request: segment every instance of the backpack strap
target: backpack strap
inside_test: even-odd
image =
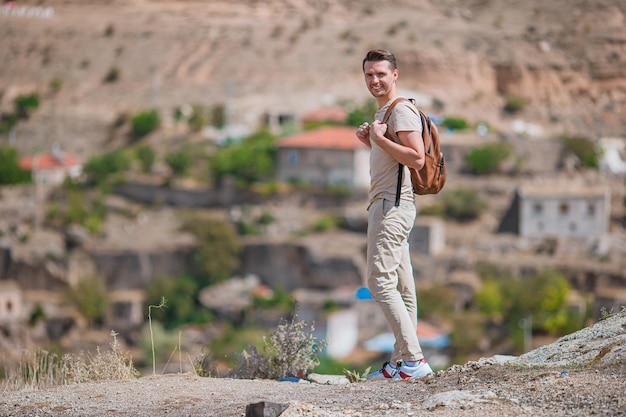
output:
[[[399,162],[398,173],[398,178],[396,190],[396,196],[394,204],[395,207],[398,207],[400,203],[401,191],[403,179],[404,165]],[[400,102],[406,100],[411,101],[402,97],[398,97],[390,104],[383,118],[382,123],[386,123],[391,115],[394,107]],[[391,140],[391,138],[385,134],[386,137]]]
[[[404,165],[398,163],[398,184],[396,187],[396,200],[393,205],[396,207],[400,206],[400,196],[402,193],[402,182],[404,175]],[[399,97],[390,103],[389,107],[385,113],[385,117],[383,117],[383,123],[387,123],[394,107],[400,102],[405,100],[410,102],[415,106],[414,100],[401,97]],[[424,121],[422,116],[420,113],[420,118],[422,118],[422,125],[424,125]],[[385,134],[386,138],[390,140],[392,139]]]

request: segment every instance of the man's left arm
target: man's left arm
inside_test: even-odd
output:
[[[424,166],[425,160],[425,155],[424,144],[421,132],[417,131],[401,131],[397,132],[400,143],[406,148],[413,152],[407,152],[405,160],[404,157],[402,161],[396,158],[402,164],[419,171]]]
[[[397,132],[399,143],[394,142],[384,136],[388,124],[384,124],[379,121],[374,121],[370,130],[370,140],[374,142],[400,163],[414,169],[419,170],[423,167],[425,160],[424,147],[422,137],[420,131],[401,131]]]

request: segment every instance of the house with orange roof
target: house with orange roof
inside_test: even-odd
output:
[[[328,126],[288,136],[278,141],[277,180],[287,182],[298,181],[318,185],[344,185],[359,188],[367,188],[369,184],[369,150],[366,146],[359,142],[355,135],[355,128],[344,126]]]
[[[40,153],[22,158],[19,161],[20,168],[31,173],[34,182],[38,184],[51,185],[60,185],[68,177],[75,179],[81,175],[83,166],[82,162],[75,156],[69,153],[60,151],[58,148],[54,148],[49,152]]]

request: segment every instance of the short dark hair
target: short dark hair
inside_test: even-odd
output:
[[[369,61],[373,62],[382,61],[387,61],[390,63],[392,71],[397,69],[397,65],[395,56],[389,51],[385,49],[375,49],[367,52],[362,64],[363,69],[366,62]]]

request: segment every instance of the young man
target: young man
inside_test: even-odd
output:
[[[389,362],[385,362],[381,369],[367,376],[368,380],[396,380],[422,377],[431,374],[432,370],[423,355],[417,336],[417,300],[408,242],[408,238],[416,216],[416,209],[408,167],[421,169],[425,161],[421,120],[407,99],[397,103],[385,125],[381,121],[390,105],[399,95],[396,86],[398,71],[394,55],[386,50],[370,50],[363,60],[364,79],[368,89],[377,101],[378,109],[372,124],[364,123],[356,130],[356,137],[371,149],[370,158],[371,184],[369,194],[367,243],[368,287],[373,298],[380,306],[395,337],[394,351]],[[404,165],[399,200],[396,205],[399,164]]]

